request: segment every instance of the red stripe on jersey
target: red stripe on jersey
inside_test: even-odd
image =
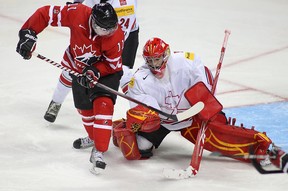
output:
[[[123,86],[122,87],[122,92],[125,94],[129,93],[128,92],[128,86],[129,82],[128,82]]]
[[[49,12],[50,19],[49,22],[51,26],[61,26],[61,22],[60,24],[61,18],[61,7],[59,6],[51,6]]]

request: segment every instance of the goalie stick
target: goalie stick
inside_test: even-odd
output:
[[[203,121],[199,130],[197,136],[195,143],[194,148],[191,159],[190,164],[187,169],[183,170],[184,169],[164,169],[163,172],[163,176],[170,179],[184,179],[189,178],[195,176],[198,172],[199,170],[204,148],[205,140],[205,133],[208,127],[207,126],[209,120],[205,121]],[[215,94],[216,87],[218,80],[226,48],[228,39],[231,32],[230,30],[225,30],[225,34],[223,43],[222,45],[220,58],[217,67],[214,82],[212,86],[211,93]]]
[[[117,95],[121,97],[137,104],[142,105],[162,115],[175,121],[181,121],[191,117],[197,114],[204,108],[204,104],[203,102],[199,102],[197,103],[187,110],[181,113],[174,115],[166,113],[162,111],[151,106],[145,104],[135,99],[117,91],[105,85],[98,82],[92,80],[91,82],[95,85],[105,90]],[[77,77],[81,76],[83,75],[62,65],[49,59],[42,55],[35,52],[31,53],[38,58],[47,62],[63,70],[64,70]]]
[[[280,173],[284,173],[283,171],[279,169],[280,170],[268,170],[264,169],[261,165],[257,160],[258,159],[267,159],[265,158],[274,159],[276,158],[276,156],[264,155],[256,155],[252,153],[253,154],[237,155],[224,155],[218,152],[213,152],[208,156],[215,157],[223,157],[236,158],[251,159],[252,163],[252,164],[255,168],[260,174],[271,174]]]
[[[257,160],[258,159],[251,159],[252,163],[252,164],[255,168],[260,174],[273,174],[284,173],[283,170],[279,169],[280,170],[268,170],[264,169],[261,165]]]
[[[237,158],[250,159],[264,159],[268,158],[271,159],[275,159],[276,157],[277,156],[263,155],[248,154],[238,155],[224,155],[221,153],[217,152],[213,152],[208,156],[215,157],[225,157],[237,159]]]
[[[276,157],[277,156],[263,155],[248,154],[238,155],[225,155],[221,153],[217,152],[213,152],[208,156],[215,157],[223,157],[236,158],[251,159],[264,159],[268,158],[271,159],[275,159]]]

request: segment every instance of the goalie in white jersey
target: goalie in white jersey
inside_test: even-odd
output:
[[[175,52],[171,52],[169,45],[159,38],[151,38],[146,43],[143,49],[143,56],[145,63],[136,71],[131,80],[129,86],[128,96],[162,111],[166,113],[173,114],[180,113],[190,108],[191,106],[184,95],[188,89],[198,82],[203,82],[210,91],[213,78],[209,70],[204,65],[199,57],[193,53]],[[146,119],[137,120],[138,116],[138,112],[147,114],[148,110],[141,106],[137,106],[135,103],[131,102],[130,103],[132,109],[127,112],[127,127],[132,126],[133,131],[137,133],[136,137],[139,149],[142,157],[147,157],[152,156],[151,150],[153,146],[157,148],[168,133],[172,130],[182,129],[192,125],[192,118],[182,122],[173,123],[173,121],[161,117],[161,125],[155,121],[160,121],[158,115],[154,112],[149,113],[149,118],[155,122],[147,126],[142,124],[141,131],[140,132],[134,124],[141,124],[141,120],[145,121]],[[116,135],[118,135],[117,128],[116,129]],[[134,117],[137,119],[132,119]]]
[[[200,58],[195,53],[171,52],[169,45],[159,38],[151,38],[146,43],[143,49],[143,57],[146,63],[138,69],[130,81],[128,95],[137,100],[148,105],[170,114],[177,114],[189,109],[194,104],[199,101],[203,101],[205,105],[204,109],[197,115],[186,120],[178,122],[172,121],[143,106],[131,103],[131,108],[127,112],[127,120],[113,121],[113,142],[115,146],[119,146],[124,157],[129,160],[134,160],[151,157],[153,148],[158,148],[166,135],[173,131],[179,131],[184,138],[194,143],[203,120],[206,121],[205,116],[203,111],[210,113],[216,106],[220,104],[220,110],[217,110],[213,116],[209,116],[208,129],[205,134],[206,136],[204,149],[214,152],[219,152],[225,155],[243,155],[248,154],[251,147],[256,154],[265,154],[272,141],[263,133],[257,132],[254,128],[250,129],[235,126],[236,119],[232,119],[227,120],[225,115],[222,111],[222,106],[210,91],[213,83],[213,77],[207,67],[205,67]],[[244,158],[237,158],[240,160],[250,162]],[[201,94],[205,96],[197,96]]]
[[[145,60],[145,64],[136,71],[129,85],[128,95],[137,100],[162,111],[171,114],[178,114],[190,108],[191,106],[185,97],[184,94],[187,90],[198,82],[203,82],[210,91],[211,89],[213,81],[213,77],[207,66],[206,68],[200,58],[192,52],[171,52],[168,44],[159,38],[152,38],[145,44],[143,51],[143,56]],[[192,121],[191,120],[183,123],[172,124],[170,120],[162,124],[167,128],[173,130],[180,129],[191,125]],[[131,107],[137,106],[132,102],[131,103]]]
[[[122,89],[123,93],[127,93],[128,89],[128,83],[132,76],[130,69],[132,69],[134,65],[137,50],[139,42],[138,36],[139,32],[139,25],[136,18],[137,0],[74,0],[74,3],[83,3],[88,6],[92,7],[96,4],[107,2],[111,4],[115,10],[118,17],[118,21],[124,33],[125,37],[124,47],[122,55],[123,71],[123,75],[120,81],[120,86]],[[52,123],[55,121],[62,104],[70,91],[71,91],[71,86],[72,80],[68,72],[63,71],[60,76],[56,87],[54,91],[52,99],[44,116],[47,121]],[[91,143],[89,139],[84,141]]]

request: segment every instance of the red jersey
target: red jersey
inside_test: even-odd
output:
[[[70,27],[70,44],[63,55],[62,65],[82,74],[84,68],[92,64],[97,63],[94,65],[99,71],[102,77],[122,70],[122,58],[121,58],[124,42],[124,34],[119,25],[118,28],[111,36],[97,36],[91,26],[91,14],[92,10],[91,8],[81,4],[72,4],[64,6],[45,6],[40,8],[26,21],[22,27],[22,29],[33,29],[37,34],[44,30],[48,25],[56,27]]]

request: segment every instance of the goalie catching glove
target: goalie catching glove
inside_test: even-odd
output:
[[[132,132],[136,132],[140,131],[144,132],[148,132],[148,133],[156,130],[159,129],[160,125],[160,119],[159,114],[141,105],[139,105],[127,111],[127,119],[126,126],[132,130]]]
[[[84,87],[89,89],[90,88],[94,88],[95,84],[91,81],[97,82],[98,81],[100,77],[100,73],[98,69],[92,65],[87,67],[83,70],[83,75],[82,75],[77,78],[77,82]]]
[[[145,132],[150,132],[158,130],[160,127],[160,118],[156,112],[149,109],[143,106],[139,105],[127,111],[127,121],[121,121],[114,126],[113,131],[115,138],[113,137],[115,145],[119,146],[124,157],[128,160],[135,160],[152,157],[151,148],[149,151],[145,150],[139,150],[136,135],[138,131]]]
[[[23,58],[28,60],[29,59],[32,57],[32,53],[35,49],[36,47],[37,37],[35,31],[29,29],[19,30],[19,42],[18,42],[16,50]]]

